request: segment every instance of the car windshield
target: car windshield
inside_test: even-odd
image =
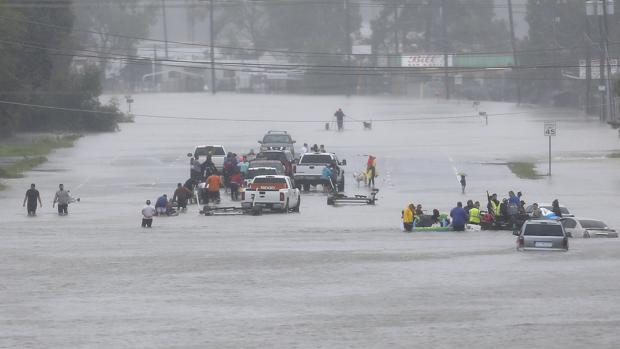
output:
[[[278,173],[276,169],[274,168],[259,168],[257,169],[250,169],[248,170],[246,179],[251,179],[257,176],[264,175],[277,175]]]
[[[564,215],[569,215],[570,213],[568,209],[566,207],[560,206],[560,212]],[[541,207],[546,209],[550,211],[552,211],[552,206],[541,206]]]
[[[563,230],[561,225],[555,224],[528,224],[525,228],[524,234],[522,235],[527,236],[564,236]]]
[[[282,152],[262,152],[258,154],[257,154],[256,158],[259,159],[271,160],[275,160],[282,161],[282,160],[287,161],[286,155]]]
[[[285,178],[277,177],[259,177],[254,179],[253,184],[286,184],[286,180]]]
[[[289,135],[277,135],[271,134],[269,135],[265,135],[263,139],[263,143],[287,143],[287,144],[291,143],[291,139]]]
[[[595,220],[579,220],[580,223],[583,228],[588,229],[605,229],[608,227],[607,226],[604,222]]]
[[[300,163],[303,164],[328,164],[332,162],[332,158],[330,155],[312,154],[305,154],[301,159]]]
[[[224,150],[223,147],[216,147],[209,146],[205,147],[198,147],[195,152],[194,154],[200,156],[207,156],[210,150],[211,152],[212,150],[212,155],[217,156],[219,156],[226,155]]]

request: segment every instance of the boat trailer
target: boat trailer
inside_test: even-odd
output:
[[[330,194],[327,199],[327,205],[350,204],[374,205],[377,200],[376,196],[380,189],[372,189],[372,192],[368,195],[360,195],[348,196],[342,193],[338,193]]]
[[[243,215],[250,215],[257,216],[262,215],[262,209],[259,207],[242,207],[236,206],[224,207],[208,206],[204,206],[202,210],[198,212],[207,216],[220,216]]]

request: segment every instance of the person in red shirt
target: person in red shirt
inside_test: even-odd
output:
[[[240,188],[242,182],[242,178],[239,170],[237,169],[236,169],[231,176],[230,179],[231,198],[234,202],[238,200],[239,187]]]

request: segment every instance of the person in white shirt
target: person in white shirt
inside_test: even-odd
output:
[[[304,143],[303,147],[301,149],[300,155],[303,155],[308,152],[309,148],[307,143]]]
[[[56,193],[53,202],[53,208],[58,203],[58,215],[64,216],[68,214],[68,205],[73,201],[68,191],[64,189],[64,184],[59,184],[59,189]]]
[[[142,227],[145,228],[151,228],[153,219],[153,217],[156,213],[155,208],[151,207],[151,202],[152,201],[148,200],[146,201],[146,205],[142,210],[142,217],[143,215],[142,222]]]

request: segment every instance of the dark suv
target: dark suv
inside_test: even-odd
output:
[[[270,150],[285,151],[289,151],[295,157],[294,144],[295,142],[289,134],[285,131],[269,131],[263,137],[262,141],[258,141],[259,144],[261,144],[260,149],[261,152]]]

